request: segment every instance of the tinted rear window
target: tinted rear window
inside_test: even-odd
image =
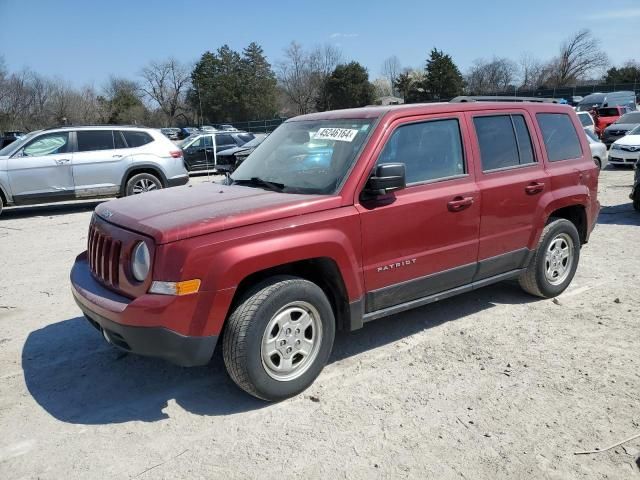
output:
[[[153,139],[150,135],[145,132],[135,131],[123,131],[124,136],[126,140],[128,147],[131,148],[139,147],[143,145],[147,144],[153,141]]]
[[[582,152],[579,139],[571,119],[568,114],[545,113],[539,113],[536,115],[542,133],[549,161],[558,161],[582,157]]]
[[[78,152],[109,150],[114,149],[114,144],[113,135],[111,130],[89,130],[87,131],[80,131],[76,132],[77,136],[77,147]]]
[[[517,165],[533,163],[535,160],[530,135],[523,115],[496,115],[475,117],[474,122],[481,153],[481,159],[483,171],[487,171],[517,166]]]
[[[619,110],[616,108],[602,108],[597,110],[598,114],[601,116],[615,116],[619,115]]]

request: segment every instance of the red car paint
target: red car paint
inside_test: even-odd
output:
[[[621,116],[628,111],[625,107],[616,106],[610,107],[600,108],[596,109],[592,115],[595,121],[595,131],[596,135],[601,136],[604,131],[608,126],[612,124]]]
[[[99,278],[89,287],[72,277],[72,290],[81,307],[120,325],[143,327],[163,327],[178,334],[195,337],[220,335],[239,288],[253,274],[311,259],[329,259],[337,268],[340,282],[349,303],[365,301],[372,291],[490,259],[520,249],[534,250],[549,216],[568,206],[584,209],[584,242],[594,227],[599,208],[597,197],[598,174],[585,135],[579,135],[583,155],[579,158],[549,163],[535,113],[568,113],[577,132],[583,129],[572,108],[559,105],[530,103],[513,104],[476,102],[367,108],[318,113],[292,119],[376,118],[377,122],[342,188],[336,195],[302,195],[270,192],[255,188],[209,184],[169,189],[101,204],[96,209],[91,227],[121,241],[118,287],[112,287]],[[468,174],[452,180],[419,184],[387,195],[390,200],[373,206],[359,197],[388,138],[398,125],[442,117],[459,119]],[[482,172],[473,116],[507,113],[523,114],[531,135],[537,163],[489,173]],[[147,241],[152,255],[152,270],[146,282],[136,282],[128,271],[133,240]],[[180,297],[146,293],[152,280],[177,282],[196,278],[202,281],[199,293]],[[467,209],[453,212],[447,204],[461,199],[470,203]],[[77,257],[75,269],[87,268],[87,252]],[[351,318],[351,329],[362,325],[363,308],[358,319]],[[467,281],[474,280],[471,269]]]

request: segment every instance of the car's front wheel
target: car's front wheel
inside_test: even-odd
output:
[[[519,283],[524,290],[533,295],[545,298],[555,297],[566,289],[574,277],[579,260],[581,243],[578,232],[574,224],[568,220],[560,218],[551,218],[549,222],[544,229],[537,248],[527,268],[519,277]]]
[[[335,320],[331,306],[322,289],[312,282],[297,277],[277,276],[260,283],[246,294],[229,317],[223,336],[223,357],[228,372],[236,384],[251,395],[264,400],[277,401],[293,396],[305,390],[319,375],[330,355],[335,334]]]
[[[126,196],[135,195],[151,191],[157,190],[162,188],[162,182],[155,176],[148,173],[140,173],[132,176],[128,181],[125,188]]]

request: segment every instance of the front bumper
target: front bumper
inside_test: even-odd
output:
[[[144,314],[147,309],[135,305],[136,301],[119,295],[104,287],[91,275],[85,254],[81,254],[76,260],[71,272],[71,288],[74,299],[90,323],[101,332],[107,341],[122,350],[141,355],[161,358],[182,366],[192,366],[205,365],[210,361],[217,342],[217,336],[190,336],[181,334],[162,325],[161,317],[162,313],[161,309],[155,309],[151,321],[157,324],[143,326],[127,324],[121,321],[132,315]],[[146,295],[151,296],[170,301],[173,297],[154,295]]]
[[[640,151],[631,152],[629,151],[615,149],[609,149],[609,162],[616,164],[635,165],[638,160],[640,160]]]

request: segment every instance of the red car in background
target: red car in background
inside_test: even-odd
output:
[[[597,108],[592,115],[595,121],[595,133],[600,137],[606,128],[617,120],[621,116],[629,111],[625,106],[615,106],[613,107],[609,107]]]

